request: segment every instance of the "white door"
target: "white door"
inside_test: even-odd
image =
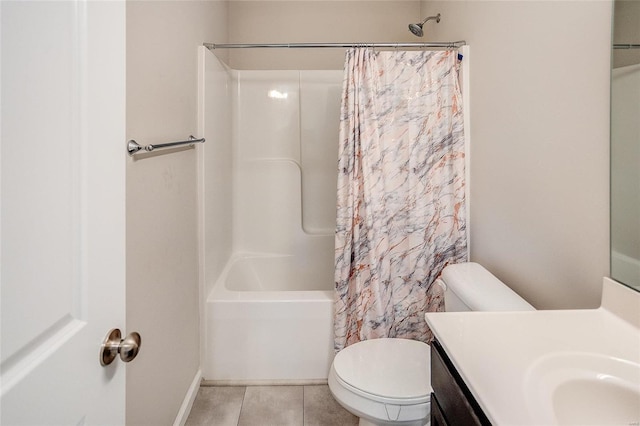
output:
[[[1,34],[1,226],[1,334],[0,363],[1,407],[0,422],[4,425],[30,424],[41,425],[124,424],[124,388],[125,364],[118,360],[105,368],[99,364],[99,350],[102,340],[111,327],[124,328],[125,268],[125,5],[123,1],[4,1],[0,2]]]

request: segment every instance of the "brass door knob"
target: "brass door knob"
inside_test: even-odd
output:
[[[121,331],[117,328],[109,331],[101,346],[100,355],[100,362],[102,366],[110,365],[115,359],[118,354],[123,362],[131,362],[137,355],[141,346],[141,337],[139,333],[135,332],[129,333],[123,340],[121,337]]]

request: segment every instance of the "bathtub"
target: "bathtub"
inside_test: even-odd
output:
[[[305,263],[306,256],[286,255],[257,255],[241,254],[232,256],[215,283],[206,301],[204,330],[206,347],[204,351],[203,370],[204,380],[212,384],[248,385],[253,384],[313,384],[326,383],[328,372],[333,359],[333,268],[327,268],[324,262]]]

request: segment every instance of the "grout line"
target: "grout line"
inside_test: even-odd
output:
[[[247,389],[248,391],[248,386],[245,386],[245,391],[244,391],[240,409],[238,416],[237,423],[236,421],[236,426],[238,426],[240,422],[239,422],[243,409],[244,405],[244,401],[246,397]]]

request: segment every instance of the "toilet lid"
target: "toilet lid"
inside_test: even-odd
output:
[[[405,399],[428,398],[432,390],[430,382],[430,348],[427,344],[413,340],[390,338],[382,338],[359,342],[344,349],[335,356],[333,366],[337,376],[344,382],[351,386],[364,392],[386,398]]]

